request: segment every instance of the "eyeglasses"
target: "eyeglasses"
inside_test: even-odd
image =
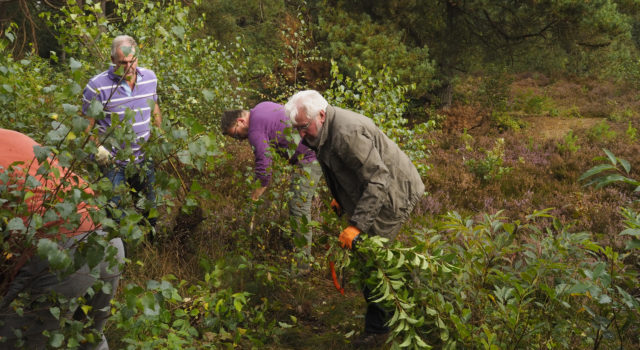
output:
[[[298,131],[298,132],[303,131],[308,129],[312,121],[312,119],[310,119],[306,124],[300,125],[295,125],[292,127]]]
[[[235,123],[233,131],[230,136],[235,139],[240,139],[240,136],[237,131],[238,125],[236,121],[236,125]]]
[[[124,58],[116,63],[119,65],[125,66],[128,65],[132,65],[137,61],[137,57],[134,57],[129,60],[126,60],[126,58]]]

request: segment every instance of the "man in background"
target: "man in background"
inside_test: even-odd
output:
[[[148,215],[156,206],[156,198],[154,189],[155,175],[153,162],[145,156],[141,143],[148,141],[151,134],[152,124],[159,128],[162,122],[156,90],[157,80],[155,73],[149,69],[138,67],[138,48],[134,39],[126,34],[114,38],[111,49],[111,68],[93,77],[86,86],[83,93],[83,112],[87,117],[94,101],[100,104],[105,116],[97,120],[90,118],[90,128],[97,124],[99,137],[97,141],[98,151],[94,157],[115,188],[125,182],[133,189],[134,197],[143,196],[146,200],[144,212],[151,227],[155,227],[157,217]],[[116,118],[129,124],[135,134],[135,141],[130,144],[130,156],[127,160],[122,157],[115,160],[118,152],[122,152],[125,145],[109,146],[108,139],[112,136],[109,129],[115,122]],[[117,206],[121,198],[115,197],[111,199]],[[134,165],[134,171],[126,170],[129,164]],[[133,114],[133,118],[124,118],[126,114]]]
[[[252,147],[255,160],[255,174],[261,185],[252,193],[251,198],[255,201],[265,192],[271,180],[271,173],[269,169],[272,163],[272,158],[269,154],[269,150],[274,150],[288,159],[290,163],[301,167],[295,172],[291,182],[291,188],[293,195],[289,203],[290,216],[297,222],[299,228],[303,215],[310,223],[312,199],[321,175],[321,170],[313,151],[304,145],[299,144],[290,158],[287,152],[290,148],[291,141],[285,134],[285,129],[289,124],[283,106],[273,102],[261,102],[250,110],[233,110],[224,112],[221,121],[221,129],[223,133],[239,140],[247,139]],[[305,234],[306,243],[304,250],[307,261],[311,256],[312,233],[309,228]],[[309,267],[308,262],[298,261],[299,273],[308,273]]]
[[[370,118],[354,112],[332,106],[315,90],[306,90],[294,94],[285,105],[286,112],[305,144],[315,151],[328,186],[335,200],[334,205],[338,212],[342,212],[348,215],[350,225],[340,233],[339,239],[343,248],[355,249],[361,233],[386,237],[393,240],[419,200],[424,195],[424,185],[416,168],[404,152],[377,127]],[[354,345],[366,348],[379,345],[386,339],[389,329],[386,324],[391,317],[390,313],[372,300],[371,290],[365,285],[363,292],[367,303],[364,332],[360,338],[354,341]]]

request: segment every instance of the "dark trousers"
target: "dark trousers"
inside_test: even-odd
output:
[[[32,350],[47,349],[48,337],[42,334],[46,331],[52,332],[60,329],[60,320],[51,313],[50,308],[58,306],[50,297],[57,296],[60,300],[72,300],[82,297],[86,298],[86,305],[91,307],[88,314],[94,323],[92,329],[101,334],[108,318],[111,316],[110,307],[110,302],[117,289],[120,273],[120,266],[110,266],[109,262],[103,260],[97,267],[97,271],[93,271],[86,265],[61,280],[56,273],[50,270],[48,261],[40,259],[36,256],[24,265],[10,284],[6,295],[0,299],[0,349],[27,349]],[[73,303],[68,301],[69,311],[58,317],[85,321],[84,312],[72,309]],[[109,350],[106,340],[102,334],[102,339],[98,339],[98,344],[84,343],[79,349]],[[120,237],[110,240],[110,244],[117,249],[117,261],[123,264],[124,256],[124,250]],[[108,293],[101,290],[89,294],[88,289],[95,283],[98,278],[111,287]],[[76,236],[60,245],[62,249],[69,249],[72,244],[84,236]],[[18,298],[24,306],[20,312],[13,309],[11,302]],[[95,234],[106,234],[97,230]]]
[[[145,197],[150,208],[156,208],[156,197],[154,189],[155,177],[155,170],[152,161],[148,161],[136,166],[140,167],[139,172],[129,175],[128,177],[125,171],[125,166],[114,166],[104,171],[105,175],[112,183],[114,188],[125,182],[133,189],[134,199],[137,203],[137,199],[143,196]],[[149,212],[148,207],[144,207],[144,214],[152,227],[155,227],[157,219],[148,217]],[[117,206],[119,206],[120,198],[119,196],[115,196],[110,200]],[[142,174],[142,170],[146,167],[146,171]],[[117,217],[113,219],[119,220]]]
[[[371,301],[376,299],[372,297],[370,287],[365,286],[363,290],[364,297],[367,302],[367,308],[365,316],[365,333],[378,334],[382,334],[387,333],[391,330],[386,326],[386,324],[392,316],[391,313],[386,310],[379,304],[373,302]]]
[[[366,285],[363,290],[364,297],[367,303],[367,310],[365,316],[365,333],[380,334],[388,333],[391,330],[386,325],[393,315],[393,310],[386,310],[379,304],[371,301],[376,299],[371,295],[372,291]],[[371,234],[383,236],[393,240],[405,221],[413,210],[421,195],[415,195],[410,200],[406,208],[401,209],[400,212],[388,217],[379,216],[373,225]]]

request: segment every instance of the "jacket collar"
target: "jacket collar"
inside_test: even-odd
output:
[[[331,128],[335,115],[336,112],[334,107],[328,104],[325,113],[325,120],[320,133],[320,141],[318,144],[318,148],[320,149],[326,141],[328,137],[329,133],[329,129]]]

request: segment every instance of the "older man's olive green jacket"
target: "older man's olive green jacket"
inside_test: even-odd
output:
[[[360,114],[328,105],[326,112],[326,118],[319,135],[319,141],[316,153],[323,170],[324,176],[333,196],[339,203],[344,212],[350,215],[350,223],[366,233],[393,237],[400,226],[393,223],[405,221],[416,202],[424,194],[424,185],[417,170],[405,153],[376,126],[371,119]]]

